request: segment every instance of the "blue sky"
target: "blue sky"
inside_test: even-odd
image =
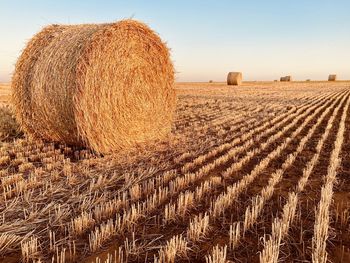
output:
[[[223,1],[205,0],[179,0],[175,1],[135,0],[125,1],[113,0],[0,0],[0,82],[9,81],[17,58],[28,40],[45,25],[52,23],[91,23],[108,22],[131,17],[145,22],[158,32],[172,50],[172,56],[177,72],[177,81],[207,81],[211,79],[218,81],[225,80],[228,71],[242,71],[246,80],[272,80],[291,73],[295,79],[326,79],[329,73],[337,73],[341,79],[350,79],[350,1],[342,0],[269,0]]]

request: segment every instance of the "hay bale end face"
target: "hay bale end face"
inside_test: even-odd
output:
[[[144,24],[133,20],[124,20],[116,23],[104,24],[62,25],[52,25],[45,28],[32,38],[18,60],[12,82],[13,92],[13,101],[16,112],[16,117],[24,131],[32,137],[61,142],[73,145],[87,146],[99,153],[108,153],[150,141],[164,138],[170,131],[175,108],[174,69],[169,54],[169,50],[156,33]]]
[[[337,79],[337,75],[335,74],[330,74],[328,78],[328,81],[336,81]]]
[[[241,85],[242,83],[242,73],[240,72],[229,72],[227,78],[227,85]]]

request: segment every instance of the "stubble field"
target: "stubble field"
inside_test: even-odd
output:
[[[52,143],[33,141],[24,138],[0,143],[0,262],[228,262],[325,262],[327,258],[333,262],[350,262],[350,82],[250,82],[238,87],[229,87],[221,83],[178,83],[176,87],[178,96],[176,116],[172,134],[168,140],[130,152],[123,152],[110,156],[97,156],[87,150]],[[9,104],[10,89],[8,85],[0,85],[0,104]]]

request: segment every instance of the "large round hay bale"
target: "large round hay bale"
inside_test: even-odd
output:
[[[335,74],[330,74],[328,78],[328,81],[336,81],[337,79],[337,75]]]
[[[45,28],[32,38],[18,60],[12,82],[13,90],[13,100],[17,118],[23,130],[33,137],[75,145],[87,146],[100,153],[107,153],[131,147],[141,143],[164,138],[170,132],[175,107],[174,70],[167,47],[155,33],[145,24],[132,20],[124,20],[116,23],[104,24],[62,25],[52,25]]]
[[[242,83],[242,73],[240,72],[229,72],[227,78],[227,85],[241,85]]]
[[[280,80],[282,82],[286,81],[286,78],[285,77],[281,77]]]

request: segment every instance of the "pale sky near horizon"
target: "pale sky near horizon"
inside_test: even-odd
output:
[[[172,58],[176,68],[178,81],[224,81],[228,71],[242,71],[245,80],[272,80],[284,75],[291,75],[298,80],[312,79],[324,80],[331,73],[337,73],[340,79],[350,79],[350,1],[344,0],[269,0],[223,1],[205,0],[180,0],[176,1],[134,0],[127,1],[97,0],[0,0],[0,82],[10,81],[16,60],[28,40],[45,25],[53,23],[92,23],[109,22],[131,17],[146,23],[158,33],[171,49]]]

